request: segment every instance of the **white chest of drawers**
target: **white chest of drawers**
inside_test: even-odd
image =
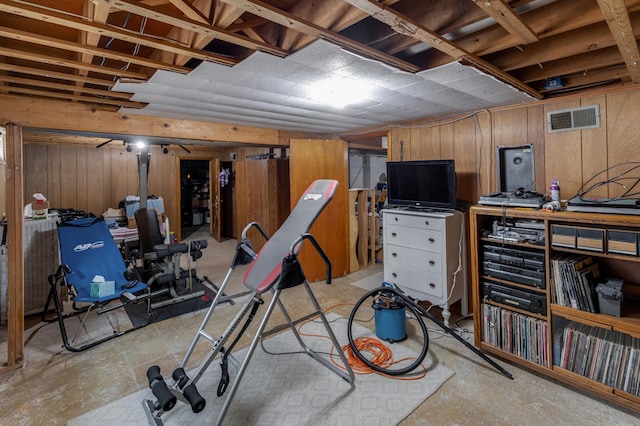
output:
[[[422,301],[427,301],[442,308],[443,319],[447,326],[450,315],[449,306],[458,300],[462,300],[462,312],[465,316],[467,312],[466,250],[464,234],[464,214],[456,211],[429,211],[394,209],[383,210],[384,280],[396,285],[412,298]]]

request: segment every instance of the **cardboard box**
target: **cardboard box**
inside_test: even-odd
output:
[[[137,228],[137,224],[135,218],[136,217],[129,217],[127,220],[127,226],[129,229],[133,229]],[[163,214],[157,210],[156,211],[157,217],[159,225],[163,223]]]
[[[31,204],[33,219],[46,219],[49,207],[49,202],[47,201],[35,201],[31,203]]]
[[[161,197],[156,199],[147,199],[147,208],[153,208],[160,212],[160,213],[164,213],[163,199]],[[134,203],[129,203],[125,205],[126,214],[127,218],[133,218],[134,214],[140,207],[140,202],[132,202]]]

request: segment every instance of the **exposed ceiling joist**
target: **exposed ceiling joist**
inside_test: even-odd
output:
[[[94,22],[105,24],[109,15],[109,7],[104,5],[96,4],[92,2],[84,2],[84,16],[90,17],[90,19]],[[98,46],[100,39],[100,35],[98,34],[84,31],[80,31],[77,36],[78,44],[85,45],[90,48]],[[85,63],[89,64],[93,62],[94,53],[90,51],[80,51],[80,60]],[[85,76],[89,73],[87,70],[78,70],[78,75]],[[76,81],[76,85],[80,87],[84,84],[82,81]]]
[[[602,11],[610,30],[623,57],[632,81],[636,83],[640,82],[640,53],[624,0],[597,0]]]
[[[164,69],[173,71],[186,73],[190,70],[184,67],[174,66],[156,61],[137,56],[121,53],[112,50],[99,48],[84,44],[62,40],[51,37],[26,32],[5,27],[0,27],[0,37],[23,41],[30,43],[61,49],[88,55],[88,58],[83,57],[83,63],[92,63],[84,59],[93,58],[95,56],[100,56],[125,63],[134,63],[143,66],[155,69]]]
[[[87,103],[98,104],[120,107],[126,107],[139,109],[145,106],[144,103],[121,100],[107,99],[96,97],[81,96],[58,92],[28,89],[14,86],[0,86],[0,93],[21,94],[27,94],[37,96],[44,98],[69,99],[75,101],[79,101]]]
[[[42,87],[51,90],[68,91],[77,92],[115,99],[124,99],[129,100],[132,95],[119,92],[112,92],[102,89],[94,89],[85,87],[79,88],[73,85],[55,83],[24,78],[5,76],[0,76],[0,81],[17,84],[25,86],[29,86]]]
[[[12,72],[13,73],[31,75],[49,78],[51,79],[64,80],[78,82],[100,86],[111,87],[115,84],[112,80],[105,80],[66,73],[58,72],[44,69],[8,64],[0,62],[0,71]]]
[[[115,38],[121,40],[150,47],[156,49],[187,56],[197,59],[232,65],[237,62],[223,56],[198,50],[180,46],[172,42],[160,39],[155,37],[151,37],[106,25],[88,21],[72,15],[67,15],[49,10],[44,8],[14,2],[10,0],[0,0],[0,12],[4,12],[62,26]]]
[[[385,53],[378,51],[358,42],[356,42],[335,32],[323,28],[311,22],[299,18],[292,14],[274,7],[261,1],[245,0],[221,0],[228,4],[269,20],[283,26],[297,31],[315,38],[322,38],[333,42],[352,51],[368,57],[376,59],[403,70],[411,72],[418,72],[421,68],[412,64]]]
[[[264,43],[257,42],[247,37],[242,36],[220,28],[215,28],[210,25],[201,24],[200,22],[173,14],[163,13],[159,11],[132,0],[94,0],[109,4],[115,8],[129,12],[177,27],[215,38],[250,49],[263,51],[280,56],[284,56],[289,53],[286,50]]]
[[[542,98],[541,94],[489,63],[465,50],[460,48],[443,37],[405,16],[391,9],[380,4],[374,0],[344,0],[353,5],[362,9],[376,19],[387,24],[395,31],[401,34],[409,36],[427,44],[436,49],[451,56],[455,61],[463,61],[470,64],[502,81],[507,83],[537,98]]]
[[[485,11],[490,16],[501,26],[505,29],[512,35],[520,40],[524,44],[534,43],[538,41],[538,37],[535,33],[513,9],[503,0],[473,0],[475,4]]]
[[[93,72],[105,75],[110,75],[116,77],[124,77],[133,79],[146,80],[147,76],[144,74],[126,70],[101,67],[97,65],[87,64],[77,61],[42,54],[7,48],[0,46],[0,56],[6,56],[12,58],[16,58],[43,63],[51,65],[65,67]]]
[[[192,4],[189,3],[183,0],[169,0],[171,4],[172,4],[179,10],[188,18],[198,22],[210,24],[211,23],[208,17],[206,16]]]

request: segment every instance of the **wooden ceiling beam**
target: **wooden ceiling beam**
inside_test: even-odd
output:
[[[95,89],[84,87],[78,87],[74,85],[55,83],[39,80],[7,76],[0,75],[0,81],[7,83],[30,86],[41,87],[50,90],[68,91],[73,92],[79,91],[79,92],[103,97],[129,100],[133,94],[128,93],[118,92],[101,89]]]
[[[640,54],[625,2],[625,0],[597,0],[610,30],[614,38],[626,65],[632,80],[635,83],[640,82]]]
[[[46,70],[47,69],[25,67],[23,66],[9,64],[0,62],[0,71],[5,71],[19,74],[34,75],[52,79],[72,81],[77,82],[81,82],[85,84],[89,84],[108,87],[112,87],[115,83],[111,80],[105,80],[83,76]]]
[[[579,54],[593,52],[600,49],[616,45],[616,41],[607,24],[603,22],[556,35],[552,37],[545,38],[533,45],[524,46],[520,49],[514,49],[485,56],[487,60],[501,69],[508,71],[539,64]],[[633,31],[640,33],[640,13],[635,13],[630,18],[630,24]]]
[[[136,102],[125,100],[103,99],[103,98],[83,96],[47,91],[29,89],[11,86],[0,86],[0,93],[12,94],[25,94],[47,98],[51,98],[76,101],[86,103],[106,105],[139,109],[147,105],[146,103]]]
[[[286,56],[288,51],[265,43],[261,43],[221,28],[216,28],[185,17],[161,12],[156,9],[150,8],[132,0],[94,0],[110,4],[112,7],[176,27],[182,28],[190,31],[212,37],[240,46],[253,50],[259,50],[279,56]]]
[[[234,65],[237,61],[224,56],[185,47],[154,37],[146,36],[110,26],[93,22],[74,16],[56,12],[47,9],[21,3],[16,3],[10,0],[0,0],[0,12],[4,12],[33,19],[75,29],[81,31],[91,32],[136,44],[147,46],[153,48],[191,57],[197,59],[219,63],[226,65]]]
[[[579,88],[588,88],[598,86],[616,84],[620,84],[625,81],[629,81],[630,77],[627,68],[623,65],[618,66],[583,74],[576,74],[564,77],[562,80],[562,85],[561,89],[551,90],[544,89],[544,80],[537,83],[541,91],[547,95],[558,94],[569,91],[574,91]]]
[[[15,58],[69,68],[83,70],[116,77],[123,77],[141,80],[147,80],[147,75],[127,70],[109,68],[90,64],[86,64],[79,61],[69,60],[53,56],[29,52],[21,50],[6,48],[0,46],[0,56],[6,56],[10,58]]]
[[[342,0],[324,0],[321,2],[314,0],[301,0],[296,2],[287,11],[299,18],[304,19],[317,25],[335,32],[338,32],[368,17],[366,13],[346,3]],[[281,38],[282,42],[281,46],[286,49],[295,51],[303,47],[312,41],[313,37],[296,31],[292,31],[287,27],[283,27]],[[395,4],[398,0],[384,0],[380,2],[387,5]]]
[[[52,47],[79,53],[83,54],[83,62],[88,63],[92,63],[84,61],[85,57],[92,58],[95,56],[100,56],[125,63],[132,63],[151,68],[169,70],[177,72],[186,73],[190,71],[188,68],[176,66],[152,60],[137,56],[121,53],[112,50],[100,48],[41,35],[26,32],[11,28],[4,27],[0,27],[0,37],[4,37],[44,46]]]
[[[256,0],[220,0],[225,3],[229,4],[257,16],[263,17],[284,27],[289,28],[315,38],[322,38],[333,42],[356,53],[375,59],[400,69],[410,72],[417,72],[422,69],[415,65],[382,52],[343,36],[335,32],[326,29],[306,20],[301,19],[290,13],[279,9],[264,2]]]
[[[226,28],[230,31],[235,32],[243,31],[246,29],[251,29],[269,22],[268,20],[261,17],[252,17],[251,19],[241,20],[237,19],[231,24]],[[244,11],[240,12],[244,14]]]
[[[491,64],[450,42],[444,38],[407,17],[389,8],[379,4],[374,0],[344,0],[368,13],[374,18],[388,25],[395,31],[405,35],[413,37],[452,57],[453,59],[474,67],[494,77],[499,80],[516,88],[536,98],[541,99],[542,95],[540,93]]]
[[[513,9],[503,0],[473,0],[473,2],[495,20],[495,21],[523,44],[530,44],[538,41],[539,39],[535,33]]]
[[[177,8],[182,14],[188,18],[202,23],[211,24],[208,17],[206,16],[199,10],[193,5],[183,0],[169,0],[171,4]]]
[[[572,56],[548,62],[543,65],[535,65],[512,71],[511,74],[515,77],[526,83],[547,78],[560,77],[570,74],[590,72],[603,68],[623,64],[622,57],[616,45],[595,51]]]
[[[166,34],[166,38],[177,41],[198,50],[204,49],[215,37],[199,34],[177,27],[172,27],[170,31]],[[190,6],[198,11],[198,15],[202,15],[196,20],[208,25],[216,26],[215,18],[220,8],[215,0],[194,0]],[[151,54],[150,58],[167,63],[172,63],[179,66],[186,64],[191,58],[187,56],[171,54],[167,52],[156,51]],[[144,2],[146,5],[153,6],[153,4]],[[224,25],[217,25],[221,27],[226,28]]]
[[[571,7],[567,7],[566,2],[558,1],[523,14],[529,25],[540,38],[540,43],[551,37],[558,36],[563,33],[589,26],[603,21],[602,13],[598,7],[597,3],[592,0],[571,0]],[[502,51],[501,55],[509,55],[508,49],[519,44],[516,38],[505,32],[505,29],[498,25],[494,25],[485,29],[468,34],[453,40],[460,47],[482,57],[497,52]],[[444,54],[430,58],[425,66],[434,67],[447,63],[448,59]],[[640,0],[627,0],[627,6],[630,12],[640,10]],[[581,13],[575,13],[577,9]]]
[[[93,22],[97,22],[105,25],[109,15],[110,9],[107,5],[102,5],[84,1],[84,15],[90,17]],[[81,31],[78,36],[78,40],[80,44],[93,47],[97,47],[100,40],[100,36],[99,34]],[[80,59],[82,62],[90,64],[93,60],[94,54],[90,52],[80,52]],[[88,72],[85,70],[77,70],[77,75],[86,76]],[[80,87],[84,84],[82,81],[76,81],[76,85]]]

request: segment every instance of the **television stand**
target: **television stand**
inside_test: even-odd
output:
[[[441,307],[445,325],[449,324],[450,312],[449,308],[452,303],[462,300],[461,313],[466,316],[468,312],[466,272],[466,241],[464,237],[464,214],[455,210],[426,211],[422,209],[394,209],[383,209],[384,280],[395,285],[410,297],[417,300],[430,302]]]

